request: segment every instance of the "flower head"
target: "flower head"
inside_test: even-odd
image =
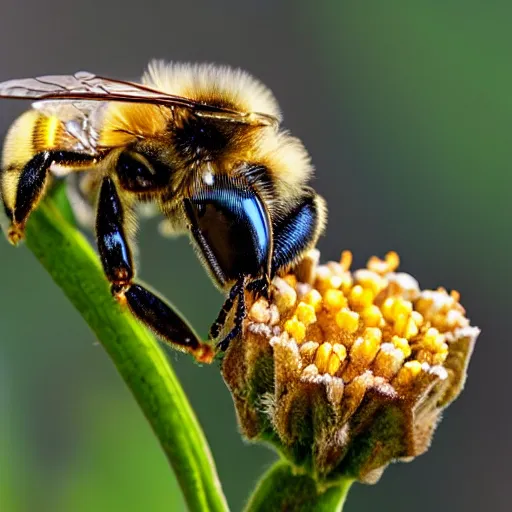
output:
[[[463,386],[468,362],[479,330],[471,326],[459,301],[459,294],[442,289],[421,291],[416,280],[408,274],[395,272],[400,261],[396,253],[389,253],[384,260],[370,258],[367,268],[351,272],[352,253],[344,252],[339,262],[318,265],[319,253],[314,249],[292,273],[274,279],[269,300],[246,295],[249,311],[242,336],[231,345],[223,361],[223,375],[233,395],[242,432],[249,438],[269,441],[292,462],[324,481],[343,475],[365,482],[375,482],[389,463],[395,460],[407,460],[427,450],[442,410],[457,397]]]

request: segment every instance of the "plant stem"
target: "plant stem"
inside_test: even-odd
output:
[[[67,221],[62,210],[56,206],[58,198],[49,198],[32,214],[26,228],[26,241],[30,249],[88,323],[107,352],[150,423],[177,477],[189,509],[194,512],[227,511],[227,506],[207,442],[188,401],[166,357],[155,338],[113,300],[97,256],[82,234]]]
[[[292,466],[284,461],[279,461],[272,466],[262,478],[257,486],[246,507],[245,512],[285,511],[290,512],[338,512],[342,510],[347,495],[353,480],[345,480],[336,485],[331,486],[325,489],[319,489],[318,484],[312,477],[304,474],[295,474]]]

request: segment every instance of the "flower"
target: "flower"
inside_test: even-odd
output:
[[[457,292],[448,293],[444,288],[421,291],[417,281],[409,274],[396,272],[400,261],[396,253],[388,253],[384,260],[372,257],[365,268],[351,272],[352,254],[345,250],[340,261],[319,265],[319,252],[313,249],[294,271],[273,280],[269,301],[247,293],[248,312],[242,336],[231,344],[224,358],[222,368],[223,376],[233,395],[241,430],[248,439],[269,441],[292,463],[321,481],[328,482],[342,476],[368,483],[377,481],[385,467],[394,460],[409,460],[427,450],[442,411],[458,396],[464,384],[467,367],[479,329],[470,325]]]

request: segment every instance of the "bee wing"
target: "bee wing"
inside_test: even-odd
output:
[[[71,102],[75,108],[86,109],[83,103],[94,102],[107,102],[111,101],[147,103],[171,107],[180,107],[194,110],[198,115],[206,117],[213,117],[230,122],[264,125],[276,124],[277,120],[273,116],[259,113],[244,113],[221,107],[162,92],[140,84],[97,76],[88,72],[78,72],[73,75],[57,75],[7,81],[0,84],[0,98],[43,100],[50,100]]]
[[[83,151],[92,154],[96,154],[96,147],[102,124],[103,115],[106,109],[107,103],[94,101],[58,100],[41,100],[33,103],[32,107],[47,116],[55,117],[62,122],[68,136],[63,139],[60,143],[68,149],[78,151]]]
[[[156,91],[141,84],[101,77],[88,72],[78,72],[73,75],[53,75],[31,78],[10,80],[0,84],[0,97],[16,99],[53,100],[71,100],[143,102],[173,105],[191,108],[208,108],[208,106],[180,97]]]

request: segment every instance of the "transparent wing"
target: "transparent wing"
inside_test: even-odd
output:
[[[213,117],[231,122],[236,122],[263,125],[276,124],[277,120],[272,116],[260,113],[239,112],[229,109],[196,101],[183,97],[165,93],[148,87],[141,84],[101,77],[88,72],[78,72],[73,75],[52,75],[33,78],[9,80],[0,84],[0,98],[65,101],[71,103],[74,107],[79,109],[84,108],[84,103],[112,101],[146,103],[155,104],[171,107],[180,107],[192,109],[200,116]]]
[[[108,101],[130,101],[156,103],[180,106],[191,108],[209,108],[208,106],[177,96],[171,95],[157,91],[140,84],[101,77],[88,72],[78,72],[73,75],[51,75],[33,78],[9,80],[0,84],[0,97],[18,99],[30,99],[39,100],[54,99]],[[225,110],[211,107],[215,110]]]
[[[32,103],[33,108],[48,116],[55,117],[62,122],[69,137],[68,143],[71,145],[69,149],[88,152],[94,154],[102,124],[103,115],[106,109],[107,103],[94,101],[58,100],[43,100]]]

